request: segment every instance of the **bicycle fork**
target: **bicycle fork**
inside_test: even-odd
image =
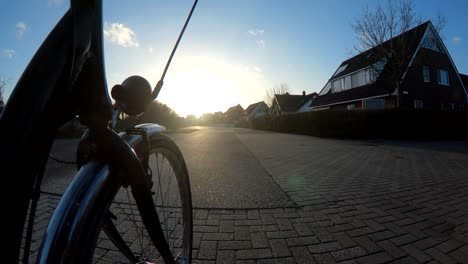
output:
[[[143,150],[136,147],[136,151],[144,151],[143,160],[140,159],[132,148],[118,135],[114,132],[106,129],[95,134],[96,138],[96,142],[99,142],[99,146],[98,155],[102,155],[115,168],[122,168],[124,176],[124,181],[128,183],[131,187],[133,196],[140,214],[149,236],[159,252],[165,263],[176,264],[175,259],[165,238],[156,208],[154,204],[153,198],[149,183],[146,164],[148,160],[146,156],[146,146],[149,146],[147,139],[142,142]],[[104,230],[109,237],[114,243],[125,255],[130,261],[134,262],[143,261],[134,255],[125,243],[112,222],[113,215],[109,214],[105,219]]]

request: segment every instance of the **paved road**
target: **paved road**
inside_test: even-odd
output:
[[[295,206],[274,180],[262,166],[257,159],[238,137],[234,129],[213,127],[190,133],[175,133],[170,135],[181,149],[186,160],[190,176],[194,208],[221,208],[225,209],[234,208],[273,208]],[[75,170],[75,165],[64,165],[49,159],[46,176],[43,182],[43,191],[62,194],[64,186],[71,180]],[[56,157],[65,160],[73,160],[77,140],[60,140],[55,142],[52,153]]]
[[[198,263],[468,263],[468,142],[349,141],[325,139],[296,135],[273,133],[244,129],[219,127],[203,129],[197,132],[171,135],[183,151],[191,176],[194,205],[194,259]],[[59,174],[68,170],[51,162],[48,167],[45,189],[60,190],[59,185],[68,180]],[[38,217],[39,226],[43,226],[57,201],[56,196],[44,196],[41,206],[43,214]],[[102,249],[98,251],[102,260],[113,258],[112,250]],[[58,142],[54,149],[65,153],[70,142]]]

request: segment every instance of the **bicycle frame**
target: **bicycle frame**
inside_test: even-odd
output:
[[[99,149],[93,159],[100,159],[111,168],[123,165],[125,172],[132,171],[133,177],[128,179],[131,185],[144,185],[146,174],[132,148],[116,134],[107,128],[112,116],[112,105],[108,93],[103,62],[102,15],[102,0],[72,0],[70,9],[58,23],[36,53],[19,80],[0,117],[0,167],[8,188],[13,191],[13,195],[3,200],[8,202],[4,208],[10,215],[5,218],[9,233],[5,234],[6,247],[4,257],[6,263],[16,263],[19,257],[22,235],[30,201],[32,197],[39,194],[41,180],[57,128],[78,114],[82,123],[88,127],[94,141]],[[164,240],[161,253],[165,260],[172,257]],[[153,242],[161,244],[158,240],[158,228],[148,231]],[[92,178],[96,176],[97,171],[85,170],[81,174],[87,174]],[[141,199],[147,199],[151,193],[146,186],[147,191],[143,192]],[[6,177],[5,172],[15,172],[15,177]],[[158,128],[151,128],[152,133],[158,133]],[[152,216],[157,218],[157,212],[153,209]]]

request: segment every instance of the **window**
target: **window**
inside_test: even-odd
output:
[[[352,87],[351,79],[351,75],[349,75],[345,77],[344,80],[344,90],[351,89]]]
[[[427,66],[423,66],[423,78],[424,82],[425,82],[429,83],[430,81],[430,74],[429,67]]]
[[[384,100],[382,99],[366,99],[368,100],[364,100],[364,109],[369,110],[382,110],[384,107]]]
[[[344,65],[338,68],[334,75],[332,77],[337,75],[343,71],[345,70],[348,65],[346,65],[348,64]]]
[[[414,108],[417,109],[423,109],[423,101],[419,100],[414,100]]]
[[[328,93],[330,91],[331,87],[331,83],[329,82],[328,82],[323,89],[319,95],[323,95]]]
[[[332,82],[332,92],[334,93],[338,92],[342,90],[341,85],[341,79],[339,79]]]
[[[440,52],[444,52],[444,50],[442,44],[439,39],[436,32],[435,33],[432,29],[428,31],[426,35],[425,35],[421,45],[422,47],[434,50]]]
[[[346,106],[347,110],[351,110],[355,109],[355,104],[351,104]]]
[[[449,83],[449,76],[448,71],[439,69],[438,72],[438,84],[447,85],[448,87]]]
[[[338,79],[333,80],[331,83],[331,88],[333,93],[339,92],[345,90],[366,85],[374,82],[378,73],[374,69],[370,68],[365,69],[361,70],[350,75],[347,75]]]

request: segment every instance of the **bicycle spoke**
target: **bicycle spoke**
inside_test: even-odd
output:
[[[140,243],[141,249],[142,250],[140,258],[143,256],[141,255],[145,255],[144,249],[143,246],[143,228],[140,230],[139,229],[137,224],[136,223],[135,215],[133,209],[133,205],[134,204],[130,203],[130,208],[131,214],[133,217],[133,223],[135,227],[138,236],[138,231],[140,231],[140,232],[141,236],[139,235],[138,239]],[[130,202],[130,196],[128,190],[128,189],[126,189],[127,198],[128,198]]]

